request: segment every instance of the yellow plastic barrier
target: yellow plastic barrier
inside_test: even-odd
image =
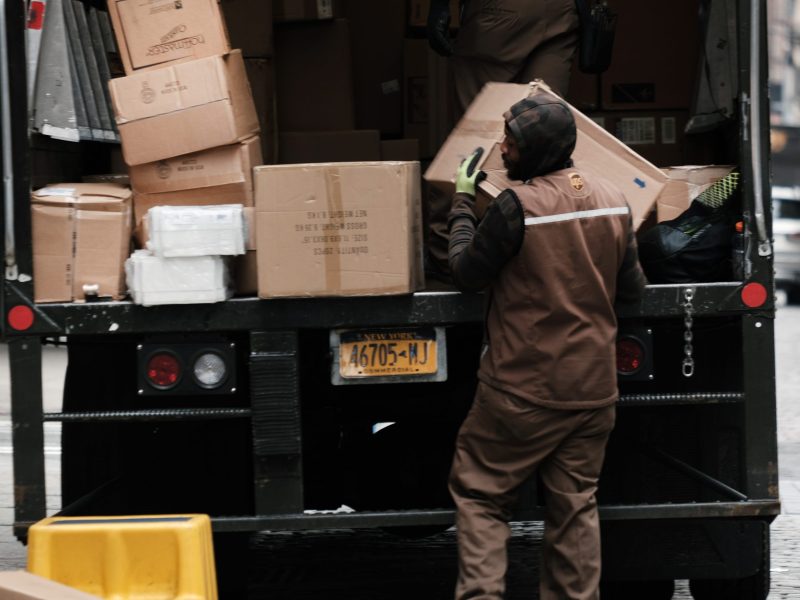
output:
[[[104,517],[53,517],[38,522],[29,529],[28,570],[33,573],[109,600],[218,600],[210,520],[207,515],[159,515],[154,516]]]

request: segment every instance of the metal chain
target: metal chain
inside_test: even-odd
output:
[[[694,307],[692,303],[695,291],[694,288],[687,288],[684,292],[684,301],[683,305],[684,311],[684,326],[685,324],[684,339],[685,343],[684,348],[684,358],[682,364],[682,372],[684,376],[688,378],[693,376],[695,367],[693,356],[693,331],[692,333]]]

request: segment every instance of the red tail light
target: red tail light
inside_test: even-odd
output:
[[[148,359],[146,369],[146,377],[149,383],[154,387],[160,389],[168,389],[177,385],[181,378],[182,370],[180,362],[175,355],[167,352],[162,352],[153,355]]]
[[[617,340],[616,359],[618,373],[622,375],[630,375],[639,371],[645,363],[645,349],[642,343],[634,337],[622,337]]]

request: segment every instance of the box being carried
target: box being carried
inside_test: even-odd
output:
[[[125,160],[128,165],[138,165],[239,142],[258,133],[259,125],[241,51],[235,50],[228,54],[205,58],[111,80],[109,84]]]
[[[125,72],[129,75],[137,70],[158,67],[170,62],[191,60],[208,56],[227,53],[230,49],[226,30],[218,0],[150,0],[143,2],[136,0],[108,0],[108,8]]]
[[[129,252],[131,228],[131,190],[126,186],[108,183],[62,183],[48,186],[32,193],[33,262],[35,275],[34,298],[36,302],[68,302],[74,300],[84,300],[87,294],[118,299],[125,295],[123,264]]]
[[[266,298],[288,296],[349,296],[411,293],[423,286],[419,162],[362,162],[264,166],[255,168],[256,228],[259,297]]]
[[[624,193],[632,211],[635,229],[640,226],[654,207],[658,196],[668,180],[662,171],[636,153],[575,108],[570,106],[577,128],[577,142],[572,156],[576,167],[609,180]],[[425,174],[425,179],[442,193],[453,194],[455,187],[454,181],[458,165],[480,145],[486,150],[478,167],[484,170],[484,164],[492,157],[495,162],[498,154],[496,147],[504,137],[504,113],[514,104],[539,88],[550,90],[545,84],[537,81],[530,84],[487,83],[473,102],[446,141]],[[479,186],[482,192],[493,198],[512,183],[505,179],[504,169],[486,169],[490,177]]]

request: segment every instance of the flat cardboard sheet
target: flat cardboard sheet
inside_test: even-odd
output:
[[[0,597],[4,600],[99,600],[99,597],[25,571],[5,571],[0,573]]]

